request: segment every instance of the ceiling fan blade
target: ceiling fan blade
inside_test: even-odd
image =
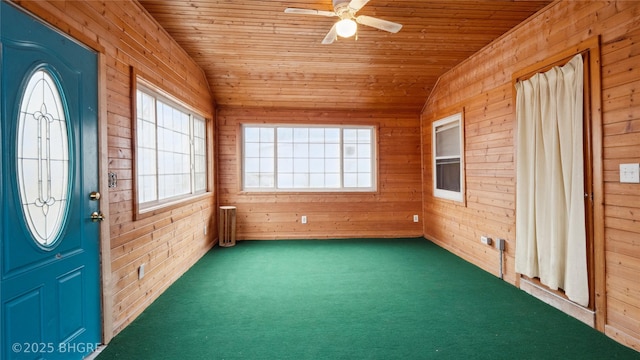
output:
[[[397,33],[402,27],[402,25],[397,23],[368,16],[364,15],[361,15],[356,18],[357,22],[364,25],[373,27],[382,30],[387,31],[393,33]]]
[[[331,17],[338,16],[334,13],[336,12],[319,10],[309,9],[291,8],[287,8],[283,11],[286,13],[296,14],[311,15],[317,15]]]
[[[351,9],[355,12],[356,12],[366,5],[369,1],[370,0],[351,0],[351,1],[348,6]]]
[[[330,44],[334,42],[336,40],[337,36],[337,24],[334,24],[323,40],[322,43],[323,44]]]

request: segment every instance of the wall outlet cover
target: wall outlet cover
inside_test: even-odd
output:
[[[145,274],[145,263],[144,263],[140,265],[138,269],[138,279],[140,279],[144,278]]]
[[[620,183],[640,183],[640,164],[637,163],[633,164],[620,164]]]

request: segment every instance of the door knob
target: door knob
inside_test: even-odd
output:
[[[103,221],[105,218],[105,216],[100,212],[94,211],[90,216],[92,221],[95,222]]]
[[[89,196],[91,200],[97,201],[98,200],[101,198],[101,194],[98,192],[94,191],[92,192],[91,192]]]

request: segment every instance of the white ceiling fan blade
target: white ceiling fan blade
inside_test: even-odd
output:
[[[336,40],[337,36],[337,24],[334,24],[323,40],[322,43],[323,44],[330,44],[334,42]]]
[[[296,14],[311,15],[317,15],[331,17],[337,16],[335,12],[319,10],[308,9],[292,8],[287,8],[283,11],[286,13]]]
[[[351,1],[348,6],[351,9],[355,12],[356,12],[366,5],[369,1],[370,0],[351,0]]]
[[[402,27],[402,25],[397,23],[368,16],[364,15],[361,15],[356,18],[357,22],[364,25],[373,27],[382,30],[387,31],[393,33],[397,33]]]

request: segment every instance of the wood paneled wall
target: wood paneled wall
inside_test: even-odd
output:
[[[422,138],[425,145],[431,142],[431,121],[465,108],[466,206],[433,198],[430,166],[424,168],[425,217],[429,219],[424,228],[427,237],[464,258],[493,273],[499,270],[499,256],[496,250],[481,244],[478,237],[485,235],[507,239],[505,280],[515,284],[514,264],[515,246],[515,189],[514,142],[515,120],[511,74],[546,59],[596,35],[601,39],[603,162],[604,195],[604,234],[605,248],[606,308],[602,313],[605,333],[619,341],[640,350],[640,198],[640,185],[619,183],[619,163],[640,163],[640,109],[637,99],[637,90],[640,84],[640,1],[561,1],[553,4],[444,75],[426,103],[422,116]],[[432,162],[430,146],[423,146],[425,164]]]
[[[107,152],[108,166],[102,167],[117,175],[118,183],[103,199],[109,202],[107,218],[109,230],[101,239],[109,253],[102,252],[102,260],[109,259],[110,273],[102,274],[105,296],[104,315],[106,341],[126,326],[212,246],[216,232],[214,214],[215,199],[213,193],[196,201],[139,221],[134,221],[133,212],[134,191],[132,177],[132,127],[130,93],[130,67],[137,69],[165,91],[172,94],[208,118],[209,134],[212,139],[214,106],[207,83],[200,68],[193,61],[135,1],[15,1],[20,5],[73,37],[102,52],[103,75],[101,106],[105,109],[100,119],[102,129],[107,129],[107,146],[102,145],[102,152]],[[144,263],[146,276],[138,281],[138,267]],[[204,236],[204,226],[208,226],[208,235]],[[106,174],[101,174],[101,179],[106,178]]]
[[[219,167],[219,205],[237,205],[237,239],[291,239],[369,237],[409,237],[422,236],[422,218],[418,224],[413,222],[413,214],[421,214],[422,195],[420,189],[421,180],[420,133],[418,114],[397,114],[390,112],[295,110],[272,110],[223,107],[218,109],[217,120]],[[378,125],[378,191],[374,193],[281,193],[242,193],[240,181],[241,164],[239,151],[240,127],[244,123],[342,124]],[[301,215],[308,216],[308,224],[302,224],[300,220]]]

